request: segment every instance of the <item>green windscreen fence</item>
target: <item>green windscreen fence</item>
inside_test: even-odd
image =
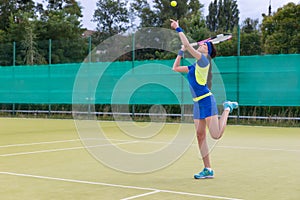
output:
[[[191,104],[192,100],[187,80],[186,75],[172,71],[172,67],[174,60],[149,60],[145,61],[100,63],[84,63],[30,66],[22,66],[0,67],[0,103],[48,104],[162,104]],[[292,55],[276,55],[254,56],[228,57],[218,57],[214,59],[213,66],[213,92],[216,97],[218,104],[226,99],[238,101],[240,105],[259,106],[300,106],[300,54],[294,54]],[[190,59],[185,59],[182,64],[187,66],[194,61]]]

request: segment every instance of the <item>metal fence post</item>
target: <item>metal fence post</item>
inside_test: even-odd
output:
[[[89,41],[88,46],[89,44],[88,49],[88,62],[91,63],[92,58],[91,60],[92,48],[92,38],[93,37],[89,36]]]
[[[50,84],[51,86],[50,82],[51,74],[50,76],[51,71],[50,73],[50,67],[52,63],[52,41],[53,40],[49,39],[49,53],[48,57],[49,55],[48,59],[49,57],[48,66],[48,113],[49,117],[51,114],[51,110],[50,95]]]
[[[15,83],[15,71],[16,57],[16,43],[14,40],[13,45],[13,80]],[[15,115],[16,114],[15,109],[15,103],[13,103],[13,115]]]
[[[134,72],[134,69],[135,65],[134,67],[135,55],[135,33],[132,33],[132,72]],[[133,103],[132,105],[132,118],[134,118],[135,112],[135,107]]]
[[[237,29],[238,29],[237,32],[238,36],[237,47],[237,102],[239,102],[240,98],[239,89],[240,91],[240,79],[239,75],[240,71],[240,27],[238,24]],[[240,115],[240,107],[238,107],[237,114],[237,123],[239,123]]]

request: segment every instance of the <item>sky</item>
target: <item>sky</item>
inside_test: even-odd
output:
[[[249,16],[252,19],[259,19],[259,23],[261,23],[262,19],[262,13],[268,14],[268,9],[270,0],[237,0],[238,8],[240,12],[240,23]],[[93,15],[96,8],[96,2],[99,0],[78,0],[79,3],[80,1],[80,6],[83,8],[82,11],[83,16],[82,21],[83,28],[86,28],[90,30],[95,30],[96,28],[96,23],[90,21],[93,19]],[[282,7],[288,3],[290,2],[294,2],[296,4],[300,3],[300,0],[271,0],[271,2],[272,12],[276,12],[278,8]],[[200,0],[200,3],[204,4],[203,13],[204,11],[204,16],[208,15],[208,8],[209,4],[214,0]],[[35,2],[42,2],[42,0],[35,0]],[[152,0],[148,0],[149,4]]]

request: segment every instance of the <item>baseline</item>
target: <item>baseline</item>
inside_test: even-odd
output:
[[[214,199],[233,200],[242,200],[242,199],[227,197],[223,196],[219,196],[202,194],[195,193],[183,192],[168,190],[162,190],[155,188],[151,188],[134,186],[126,185],[114,184],[99,182],[88,181],[72,179],[61,178],[45,176],[18,173],[10,172],[0,172],[0,174],[5,175],[9,175],[23,177],[35,178],[40,179],[51,180],[67,182],[76,183],[86,184],[95,185],[99,185],[111,187],[124,188],[129,189],[146,190],[154,192],[157,191],[164,193],[168,193],[182,195],[191,196],[204,197]]]

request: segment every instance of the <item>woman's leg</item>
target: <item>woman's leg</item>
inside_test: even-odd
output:
[[[211,133],[212,138],[216,139],[220,139],[221,138],[223,134],[227,124],[227,120],[230,112],[230,109],[228,108],[226,108],[223,112],[220,118],[221,119],[218,119],[218,115],[211,116],[206,118],[206,122],[209,129],[210,135]]]
[[[217,139],[221,138],[223,134],[227,124],[227,120],[229,115],[232,111],[234,109],[238,108],[238,104],[237,102],[225,101],[223,104],[224,110],[220,118],[221,119],[218,119],[218,115],[214,115],[206,118],[206,122],[210,132],[212,138]]]
[[[194,122],[196,130],[198,145],[203,161],[204,165],[206,168],[210,168],[211,167],[210,163],[209,154],[209,149],[207,144],[206,135],[206,121],[204,120],[194,119]]]

